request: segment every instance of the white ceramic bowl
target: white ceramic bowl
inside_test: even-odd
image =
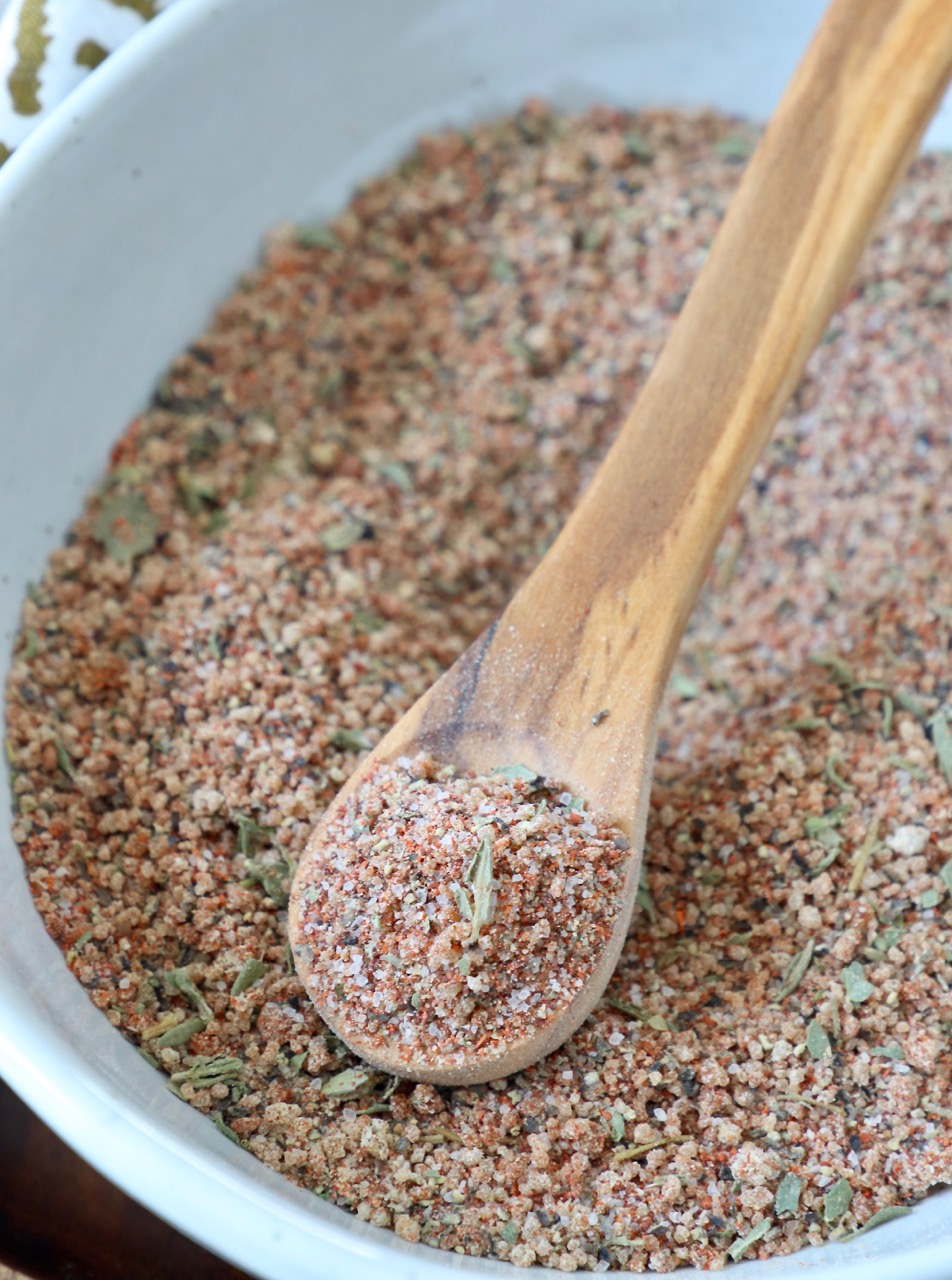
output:
[[[280,218],[322,216],[342,206],[355,181],[388,165],[423,130],[501,113],[534,92],[571,107],[594,101],[716,106],[766,118],[820,14],[818,0],[429,0],[183,0],[107,63],[0,170],[0,678],[4,675],[22,596],[104,465],[109,444],[144,401],[165,364],[202,326],[239,271],[254,261],[263,231]],[[0,1074],[69,1144],[125,1190],[210,1249],[268,1280],[449,1277],[461,1273],[514,1274],[505,1264],[467,1260],[400,1242],[293,1187],[226,1141],[206,1120],[168,1094],[163,1082],[91,1005],[39,924],[5,820],[0,835],[3,917],[0,933]],[[946,1280],[952,1273],[952,1191],[919,1205],[913,1214],[855,1242],[741,1267],[744,1277],[876,1280]],[[947,109],[931,130],[932,143],[952,142],[952,114]]]

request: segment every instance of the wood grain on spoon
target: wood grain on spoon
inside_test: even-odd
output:
[[[476,1052],[459,1068],[433,1068],[422,1053],[411,1068],[335,1016],[328,1021],[346,1043],[375,1066],[423,1080],[456,1085],[501,1077],[542,1057],[572,1033],[598,1000],[618,959],[637,891],[659,710],[676,648],[717,543],[767,439],[847,284],[877,218],[910,159],[952,73],[952,3],[948,0],[834,0],[752,160],[672,335],[615,443],[564,530],[501,617],[399,722],[358,769],[344,791],[350,793],[376,764],[423,751],[460,769],[483,773],[518,762],[558,780],[612,817],[633,841],[623,911],[585,990],[537,1033],[486,1058]],[[300,943],[300,875],[289,911],[292,942]]]

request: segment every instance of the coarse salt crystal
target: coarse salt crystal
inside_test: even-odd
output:
[[[928,843],[931,834],[928,829],[919,825],[907,824],[899,827],[886,838],[886,845],[895,852],[905,856],[913,856],[922,852]]]

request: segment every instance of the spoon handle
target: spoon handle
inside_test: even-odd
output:
[[[652,753],[657,708],[678,642],[714,550],[759,454],[840,298],[880,212],[907,165],[952,73],[952,0],[834,0],[749,166],[676,327],[613,448],[558,540],[515,599],[466,672],[468,704],[507,730],[525,757],[538,742],[545,758],[528,761],[584,788],[588,799],[624,816]],[[544,655],[542,667],[529,668],[529,656]]]

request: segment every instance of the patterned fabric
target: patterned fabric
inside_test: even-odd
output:
[[[0,0],[0,165],[40,122],[105,58],[175,0]]]

